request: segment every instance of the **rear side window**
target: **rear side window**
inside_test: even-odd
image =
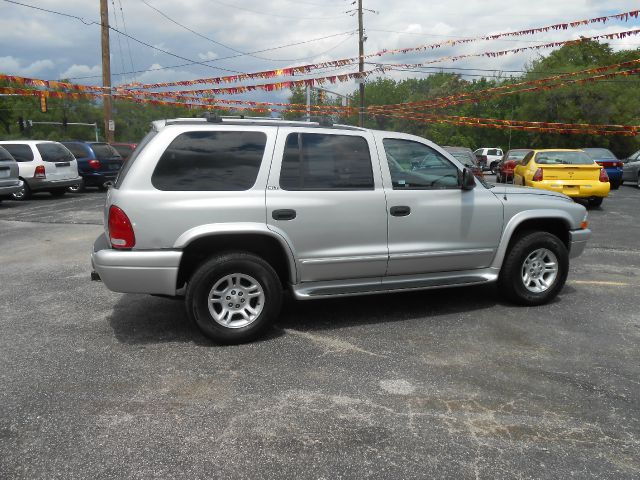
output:
[[[531,159],[534,155],[535,152],[531,151],[522,159],[521,164],[522,165],[524,166],[528,164]]]
[[[497,155],[501,155],[498,150],[494,149],[489,149],[487,155],[495,156]]]
[[[136,160],[147,145],[157,134],[157,131],[151,129],[143,139],[134,151],[129,159],[125,162],[123,167],[121,168],[115,181],[114,188],[119,189],[125,177]]]
[[[37,148],[44,162],[69,162],[75,160],[74,156],[72,154],[68,149],[61,145],[56,143],[41,143],[36,145]]]
[[[63,143],[64,146],[71,151],[75,158],[84,158],[92,156],[89,151],[87,146],[81,144],[75,143]]]
[[[365,138],[358,136],[307,133],[293,133],[288,135],[283,156],[280,177],[280,187],[285,190],[293,191],[308,190],[374,190],[374,183],[371,159],[368,144]]]
[[[14,160],[10,153],[5,149],[2,147],[0,147],[0,161],[12,161]]]
[[[33,161],[34,157],[33,153],[30,146],[26,144],[2,144],[1,146],[5,148],[14,158],[18,162],[24,162]]]
[[[120,157],[120,154],[110,145],[105,143],[99,144],[91,144],[91,146],[97,159],[100,160],[104,160],[111,159],[115,157]]]
[[[204,131],[184,133],[175,138],[160,158],[151,178],[153,186],[159,190],[172,191],[239,191],[248,190],[255,184],[266,146],[267,137],[265,133],[242,131],[235,132],[225,131],[220,132]]]

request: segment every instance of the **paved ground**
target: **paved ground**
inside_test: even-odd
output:
[[[640,478],[640,242],[640,190],[624,186],[591,215],[594,239],[584,256],[574,262],[568,285],[554,304],[536,308],[517,308],[504,303],[491,287],[285,304],[284,314],[268,338],[246,346],[214,347],[187,322],[181,302],[144,296],[112,294],[102,284],[89,282],[88,253],[93,240],[100,233],[102,194],[90,193],[53,199],[43,194],[26,203],[2,202],[0,210],[0,478],[50,479],[121,478],[488,478]]]

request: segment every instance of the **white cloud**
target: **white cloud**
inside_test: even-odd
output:
[[[100,77],[102,74],[102,70],[100,65],[95,65],[91,67],[87,65],[80,65],[74,64],[62,73],[60,73],[59,78],[64,79],[78,77],[84,77],[93,76]],[[100,81],[98,79],[96,82]]]
[[[31,63],[27,63],[11,56],[4,57],[0,57],[0,72],[21,76],[34,76],[41,73],[46,70],[54,69],[54,61],[47,59],[34,61]]]
[[[219,57],[219,55],[218,54],[210,50],[205,53],[198,53],[198,57],[202,60],[213,60]]]

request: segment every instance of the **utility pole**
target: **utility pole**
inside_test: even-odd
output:
[[[364,45],[363,22],[363,13],[362,0],[358,0],[358,13],[359,35],[359,71],[362,75],[364,71]],[[359,95],[360,99],[359,118],[359,126],[364,127],[365,103],[365,88],[364,79],[361,75],[359,78]]]
[[[110,128],[113,124],[112,119],[111,73],[110,68],[109,18],[108,11],[108,0],[100,0],[101,26],[102,65],[103,91],[104,127],[105,135],[107,142],[114,142],[114,131]]]

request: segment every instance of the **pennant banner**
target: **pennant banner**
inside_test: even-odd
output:
[[[452,40],[400,49],[385,49],[362,57],[365,59],[385,56],[387,55],[404,54],[435,49],[485,40],[494,40],[505,37],[511,37],[536,34],[551,31],[567,30],[571,28],[597,23],[604,23],[613,20],[627,21],[631,18],[637,19],[640,14],[640,10],[634,10],[613,15],[557,24],[512,32],[501,33],[487,36]],[[281,69],[219,77],[213,77],[184,81],[155,83],[149,84],[132,83],[121,85],[117,89],[143,89],[162,88],[174,86],[187,86],[201,84],[212,84],[235,83],[251,79],[264,79],[282,76],[293,76],[297,74],[304,74],[317,69],[336,67],[342,67],[360,62],[360,56],[342,59]]]

